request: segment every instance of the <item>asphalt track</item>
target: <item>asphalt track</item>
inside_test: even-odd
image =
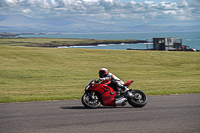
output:
[[[124,107],[115,107],[117,108],[109,107],[101,107],[98,109],[87,109],[83,107],[80,100],[38,102],[11,103],[0,104],[0,133],[103,133],[101,132],[108,133],[176,133],[200,133],[200,94],[187,94],[183,95],[175,95],[153,96],[148,96],[148,104],[143,108],[132,108],[129,104]]]

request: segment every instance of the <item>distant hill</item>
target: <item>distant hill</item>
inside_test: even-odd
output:
[[[19,35],[17,34],[16,34],[4,32],[5,33],[0,33],[0,36],[3,37],[14,37]]]
[[[84,19],[80,19],[73,17],[54,18],[50,19],[37,19],[31,18],[21,15],[0,15],[0,32],[23,33],[39,33],[43,32],[45,33],[49,32],[70,33],[91,33],[112,32],[174,32],[181,31],[179,32],[186,31],[200,31],[200,25],[192,26],[172,26],[162,27],[160,26],[142,25],[132,27],[128,27],[115,25],[104,24],[85,20]]]

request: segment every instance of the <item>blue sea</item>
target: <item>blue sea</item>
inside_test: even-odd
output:
[[[88,39],[116,39],[131,39],[144,40],[151,39],[155,37],[165,37],[182,38],[182,45],[186,45],[192,47],[192,48],[200,50],[200,32],[167,32],[163,33],[101,33],[83,34],[57,34],[59,35],[53,34],[35,35],[20,35],[20,37],[36,37],[55,38],[69,38]],[[98,46],[81,46],[69,47],[72,48],[78,48],[97,49],[113,49],[126,50],[127,48],[136,49],[145,49],[147,48],[147,44],[111,44],[107,45],[103,44],[99,44]],[[152,45],[150,44],[148,46],[150,49]],[[62,47],[65,48],[70,48],[68,47]]]

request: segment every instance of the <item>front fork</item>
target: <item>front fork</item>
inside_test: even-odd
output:
[[[91,93],[91,97],[94,101],[95,97],[95,91],[91,91],[90,95]]]
[[[88,92],[88,95],[91,100],[95,100],[98,99],[95,94],[95,91],[92,91]]]

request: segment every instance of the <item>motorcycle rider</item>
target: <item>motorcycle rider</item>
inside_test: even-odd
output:
[[[106,79],[110,80],[110,84],[107,85],[111,87],[117,92],[116,94],[117,98],[120,98],[120,95],[122,88],[124,91],[125,92],[129,90],[125,85],[124,87],[124,82],[117,77],[113,74],[112,73],[108,73],[108,69],[104,68],[101,68],[99,71],[99,77],[100,77],[99,81],[102,81]]]

